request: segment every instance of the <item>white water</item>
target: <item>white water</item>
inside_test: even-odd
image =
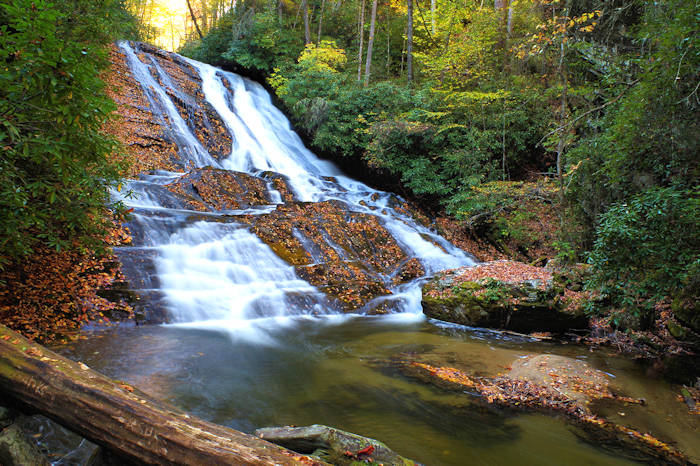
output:
[[[260,327],[285,325],[290,316],[326,315],[335,313],[320,291],[296,276],[295,271],[243,225],[231,221],[221,222],[221,214],[197,214],[197,222],[189,218],[195,213],[187,210],[161,187],[182,174],[168,172],[142,176],[140,180],[127,182],[127,189],[136,195],[128,198],[121,193],[114,193],[135,210],[135,245],[156,252],[155,271],[164,303],[177,324],[226,330],[236,334],[250,334],[261,338]],[[253,174],[268,170],[286,175],[297,197],[303,201],[339,200],[347,203],[351,210],[378,216],[408,256],[418,258],[429,274],[439,270],[474,264],[468,256],[441,237],[391,207],[398,199],[394,195],[376,190],[343,175],[333,164],[322,160],[306,149],[286,118],[272,103],[269,94],[258,84],[199,62],[186,59],[200,74],[205,97],[218,113],[232,135],[233,143],[229,158],[219,161],[210,156],[182,118],[168,95],[151,73],[165,74],[155,63],[146,64],[139,59],[129,44],[122,43],[131,70],[146,92],[152,107],[171,123],[171,131],[185,166],[211,166]],[[419,284],[415,282],[398,286],[390,297],[380,298],[392,303],[395,311],[417,316],[421,313]],[[245,211],[249,213],[267,213],[283,200],[277,191],[270,192],[270,206]],[[161,76],[161,82],[174,87],[169,77]],[[332,176],[335,182],[322,178]],[[223,84],[226,79],[231,91]]]

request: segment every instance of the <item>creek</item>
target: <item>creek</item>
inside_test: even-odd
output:
[[[601,406],[599,412],[673,442],[698,461],[698,425],[667,383],[651,379],[635,364],[602,351],[590,353],[584,348],[546,343],[427,320],[422,316],[420,286],[425,277],[440,270],[475,264],[473,259],[407,213],[402,199],[353,180],[308,150],[262,86],[228,72],[171,54],[169,60],[192,75],[198,91],[188,93],[167,69],[162,58],[134,44],[122,43],[119,47],[154,116],[167,128],[167,137],[177,148],[179,171],[155,170],[128,181],[113,195],[133,211],[129,224],[134,244],[116,249],[130,284],[148,309],[159,309],[168,323],[87,330],[87,338],[57,350],[117,380],[122,380],[205,419],[248,432],[262,426],[326,424],[383,441],[400,454],[427,464],[624,464],[632,460],[623,453],[584,441],[583,435],[560,418],[537,414],[519,414],[479,404],[468,394],[447,393],[401,376],[384,362],[408,354],[428,355],[432,360],[482,375],[496,375],[519,357],[533,353],[553,353],[582,358],[612,375],[627,395],[647,399],[647,406],[626,407],[624,412]],[[190,171],[205,168],[263,186],[262,202],[245,201],[235,208],[193,208],[191,201],[205,198],[194,183],[187,197],[168,189]],[[204,107],[230,136],[230,153],[215,158],[193,122]],[[387,291],[365,293],[357,303],[342,290],[313,281],[311,270],[325,270],[324,281],[348,276],[352,285]],[[342,220],[340,227],[303,223],[315,214],[314,205]],[[370,233],[357,233],[357,225],[369,223],[387,234],[360,244]],[[289,236],[282,241],[259,224],[272,218]],[[292,260],[281,252],[291,241],[305,252],[302,260]],[[417,260],[422,273],[406,274],[401,271],[410,260]],[[302,209],[291,221],[290,207]],[[394,253],[382,252],[388,243]],[[209,131],[218,126],[205,122]]]

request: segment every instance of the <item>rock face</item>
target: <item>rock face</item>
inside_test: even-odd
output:
[[[131,163],[130,176],[151,170],[179,170],[185,168],[178,153],[178,137],[171,127],[171,122],[157,111],[152,90],[144,91],[130,71],[127,58],[123,50],[114,45],[110,53],[111,68],[105,79],[108,84],[107,93],[117,104],[116,119],[110,122],[105,129],[123,143]],[[163,73],[154,73],[153,77],[164,89],[203,147],[216,159],[229,154],[232,140],[218,114],[204,97],[201,79],[193,67],[179,56],[145,44],[139,44],[136,54],[138,60],[156,66]]]
[[[428,317],[469,326],[504,329],[520,332],[563,332],[570,329],[586,328],[587,320],[577,309],[570,309],[571,302],[564,289],[556,286],[552,274],[548,270],[512,261],[493,261],[466,268],[455,269],[439,273],[424,286],[422,301],[423,311]]]
[[[366,306],[376,297],[391,294],[390,286],[424,275],[424,271],[421,265],[410,259],[376,216],[351,211],[343,201],[324,201],[316,203],[291,203],[279,206],[269,214],[248,217],[253,232],[274,250],[278,256],[294,266],[299,276],[306,280],[334,299],[343,310],[353,311]],[[369,306],[365,311],[372,313],[381,313],[383,308]]]
[[[383,464],[387,466],[410,466],[419,464],[395,453],[382,442],[345,431],[322,425],[314,425],[305,427],[273,427],[257,429],[254,434],[263,439],[300,453],[313,454],[332,464],[340,466],[368,463]]]

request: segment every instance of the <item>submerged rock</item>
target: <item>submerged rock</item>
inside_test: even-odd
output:
[[[513,363],[510,371],[506,376],[512,379],[523,380],[536,385],[546,387],[563,395],[574,402],[577,407],[587,411],[590,400],[605,398],[616,398],[610,389],[610,378],[603,372],[593,368],[587,362],[562,356],[545,354],[523,356]]]
[[[587,327],[587,320],[579,309],[571,309],[570,293],[555,285],[551,271],[513,261],[492,261],[470,267],[451,270],[439,273],[424,286],[422,300],[423,311],[428,317],[469,326],[504,329],[527,333],[532,332],[559,332]]]
[[[312,454],[332,464],[343,466],[367,462],[382,464],[386,466],[407,466],[419,464],[397,454],[382,442],[338,429],[322,425],[312,425],[304,427],[272,427],[257,429],[254,434],[265,440],[279,445],[302,454]]]
[[[539,354],[527,356],[513,362],[510,373],[493,377],[479,377],[454,367],[441,367],[413,360],[393,360],[390,364],[406,376],[417,379],[444,389],[475,397],[477,402],[519,410],[535,410],[565,415],[567,420],[580,429],[581,436],[592,443],[614,447],[632,458],[655,464],[691,464],[682,452],[650,435],[608,420],[593,413],[589,406],[590,401],[598,399],[608,399],[618,403],[645,404],[642,400],[617,395],[612,392],[607,375],[593,368],[583,361],[560,356]]]
[[[50,464],[46,458],[39,450],[37,446],[27,438],[23,431],[15,424],[3,429],[0,433],[0,463],[4,466],[47,466]]]

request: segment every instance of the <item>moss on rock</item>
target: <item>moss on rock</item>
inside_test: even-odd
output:
[[[584,328],[588,320],[579,312],[572,312],[567,306],[569,301],[563,288],[555,284],[550,272],[543,269],[512,261],[496,261],[480,264],[474,267],[451,270],[439,273],[424,286],[422,302],[424,312],[428,317],[469,326],[506,329],[521,332],[563,332],[573,328]]]

